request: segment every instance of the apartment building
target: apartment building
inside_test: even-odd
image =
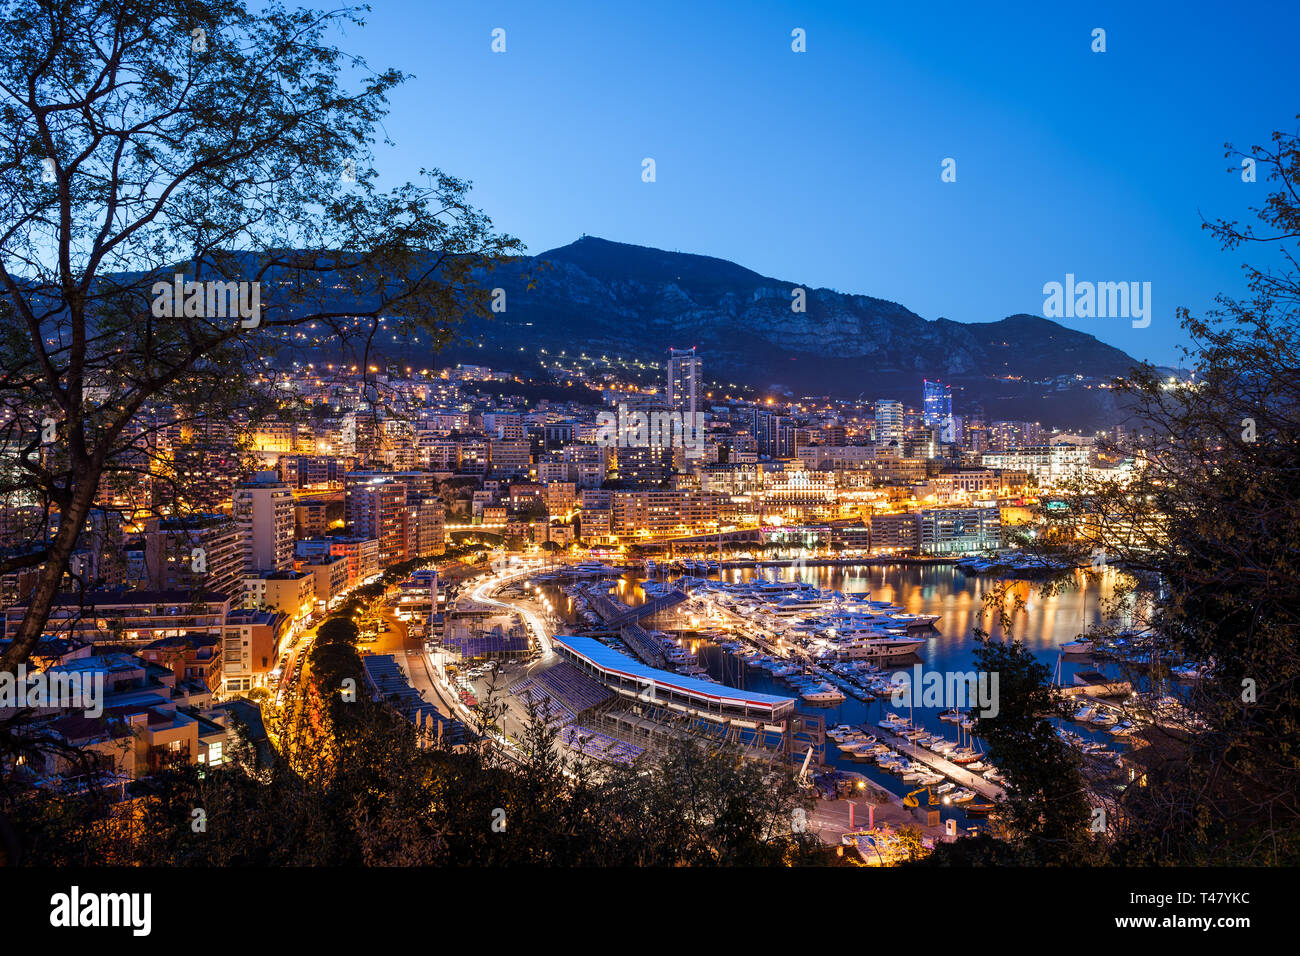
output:
[[[111,643],[143,646],[159,639],[187,633],[220,634],[231,608],[231,596],[223,592],[176,590],[127,590],[102,592],[62,593],[56,596],[45,631],[49,635],[60,638],[74,638],[91,643]],[[13,639],[28,605],[24,599],[5,608],[5,638]]]
[[[288,485],[278,480],[275,472],[258,472],[253,481],[237,485],[233,497],[233,516],[241,536],[245,571],[252,572],[284,571],[292,567],[295,529],[294,508],[294,496]]]
[[[222,693],[227,694],[238,693],[265,686],[279,656],[281,639],[287,634],[290,622],[288,615],[269,611],[245,608],[230,612],[223,633],[222,672],[223,678]]]

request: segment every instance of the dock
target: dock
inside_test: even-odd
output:
[[[880,740],[908,758],[923,764],[950,779],[961,786],[973,791],[988,801],[995,802],[1005,796],[1003,789],[980,776],[946,759],[938,754],[921,747],[885,728],[867,725],[862,728],[867,733],[876,735]]]

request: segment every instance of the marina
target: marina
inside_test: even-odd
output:
[[[947,674],[974,672],[975,626],[1001,637],[997,619],[983,605],[983,593],[994,584],[984,575],[968,574],[955,564],[730,567],[695,561],[696,574],[675,574],[671,565],[647,560],[617,576],[555,577],[550,586],[562,589],[558,607],[586,633],[639,663],[726,689],[789,698],[798,713],[824,722],[824,737],[808,777],[832,804],[845,786],[872,788],[897,806],[931,809],[963,830],[982,827],[1003,792],[1004,777],[988,758],[985,743],[973,734],[972,701],[929,706],[896,704],[899,683],[916,668]],[[1126,715],[1122,702],[1133,690],[1094,655],[1067,647],[1097,618],[1097,584],[1083,590],[1038,599],[1025,590],[1023,606],[1013,612],[1013,632],[1052,670],[1063,693],[1077,701],[1076,719],[1056,721],[1058,737],[1102,766],[1116,766],[1138,725]]]

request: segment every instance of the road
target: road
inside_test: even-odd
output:
[[[518,612],[532,632],[538,643],[542,653],[542,662],[549,661],[554,652],[550,637],[550,632],[542,616],[528,604],[521,602],[507,603],[488,596],[492,591],[506,583],[520,580],[537,570],[531,567],[524,567],[517,571],[511,571],[504,575],[492,575],[474,589],[470,597],[476,602],[500,607]]]
[[[381,612],[381,620],[389,624],[389,630],[380,632],[376,641],[362,644],[357,647],[364,653],[392,655],[406,674],[409,682],[426,700],[435,705],[444,716],[453,716],[455,710],[440,687],[425,649],[424,642],[420,639],[410,637],[408,625],[397,618],[386,605]]]

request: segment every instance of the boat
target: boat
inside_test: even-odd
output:
[[[822,706],[829,706],[841,703],[846,700],[846,694],[829,684],[824,684],[819,687],[813,687],[801,693],[802,698],[806,703]]]
[[[940,713],[939,718],[941,721],[957,723],[962,719],[960,711],[956,708],[951,709]]]
[[[966,804],[963,808],[964,812],[969,816],[984,816],[996,809],[996,805],[992,803],[982,802],[980,803],[973,802]]]
[[[1094,649],[1094,643],[1090,640],[1080,638],[1061,644],[1059,649],[1066,655],[1084,655],[1091,654]]]
[[[972,801],[976,796],[975,792],[968,789],[963,788],[951,794],[947,799],[953,803],[964,803]]]
[[[1101,726],[1110,726],[1115,724],[1119,721],[1115,716],[1108,712],[1103,710],[1098,712],[1097,715],[1092,718],[1091,723]]]
[[[839,660],[874,659],[891,659],[912,656],[927,642],[922,639],[913,639],[896,636],[885,636],[859,637],[855,636],[835,642],[834,651]]]
[[[938,785],[935,789],[935,792],[939,794],[946,794],[956,789],[956,784],[950,781]]]
[[[1091,720],[1096,715],[1096,710],[1093,706],[1085,705],[1076,710],[1073,716],[1073,720],[1084,722]]]

